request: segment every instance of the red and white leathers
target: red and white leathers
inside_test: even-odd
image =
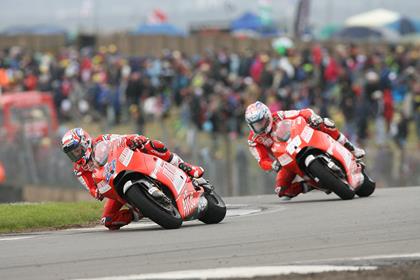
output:
[[[184,170],[190,177],[201,177],[204,171],[203,168],[185,163],[179,156],[174,153],[171,153],[167,147],[162,142],[155,140],[151,140],[144,136],[135,134],[131,135],[104,134],[99,136],[91,142],[93,147],[99,142],[112,140],[120,138],[124,138],[127,146],[133,149],[137,148],[144,152],[158,157]],[[132,209],[120,209],[124,206],[120,202],[110,199],[108,199],[105,203],[101,221],[105,226],[112,230],[116,230],[123,226],[128,224],[132,221],[138,220],[140,212],[138,213]],[[97,199],[102,200],[103,198],[100,193],[99,193],[92,177],[92,173],[94,169],[94,162],[90,159],[86,164],[82,165],[75,163],[74,166],[74,172],[79,180],[89,191],[92,196]]]
[[[280,196],[293,197],[308,190],[300,183],[292,183],[296,174],[286,169],[281,169],[279,162],[274,157],[271,151],[271,147],[273,144],[273,139],[272,130],[268,133],[264,132],[256,135],[251,129],[248,140],[249,147],[252,154],[256,159],[263,170],[268,171],[278,171],[276,179],[275,191]],[[314,128],[326,133],[342,144],[348,149],[353,152],[356,151],[354,147],[343,134],[340,133],[333,121],[327,118],[323,119],[316,114],[310,109],[305,109],[301,110],[297,110],[279,111],[272,114],[273,123],[271,127],[275,127],[277,123],[284,119],[294,119],[298,117],[302,117]]]

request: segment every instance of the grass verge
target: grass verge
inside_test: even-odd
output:
[[[28,203],[6,204],[0,204],[0,233],[8,233],[28,231],[36,231],[50,229],[56,229],[91,225],[99,221],[102,211],[102,203],[94,201],[92,202],[74,202],[70,203],[64,202]]]

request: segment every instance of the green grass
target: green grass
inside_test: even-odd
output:
[[[77,202],[71,203],[57,202],[53,202],[30,204],[23,203],[13,204],[0,204],[0,233],[6,233],[52,229],[56,229],[80,226],[92,225],[100,220],[102,209],[102,203],[94,201],[95,202]]]

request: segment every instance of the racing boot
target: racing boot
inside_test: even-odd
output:
[[[137,222],[143,218],[144,218],[144,216],[138,209],[132,208],[131,209],[132,214],[133,218],[132,221],[135,222]]]
[[[204,173],[204,169],[203,168],[199,166],[195,166],[185,162],[176,154],[172,152],[171,158],[169,162],[170,163],[175,166],[178,167],[182,170],[189,176],[193,178],[201,178]]]
[[[356,159],[362,159],[365,155],[365,151],[362,149],[354,146],[344,135],[340,133],[340,137],[336,140],[341,144],[347,149],[354,155]]]
[[[289,186],[279,186],[275,188],[275,191],[280,199],[283,201],[288,201],[295,197],[299,194],[302,193],[302,185],[299,183],[294,183]]]
[[[178,167],[191,177],[195,178],[199,178],[203,176],[204,170],[203,168],[199,166],[195,166],[185,162],[181,162],[178,166]]]

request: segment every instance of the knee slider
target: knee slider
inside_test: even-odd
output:
[[[111,227],[113,226],[112,223],[112,217],[106,216],[107,217],[102,217],[101,221],[99,222],[103,225],[107,227]]]

